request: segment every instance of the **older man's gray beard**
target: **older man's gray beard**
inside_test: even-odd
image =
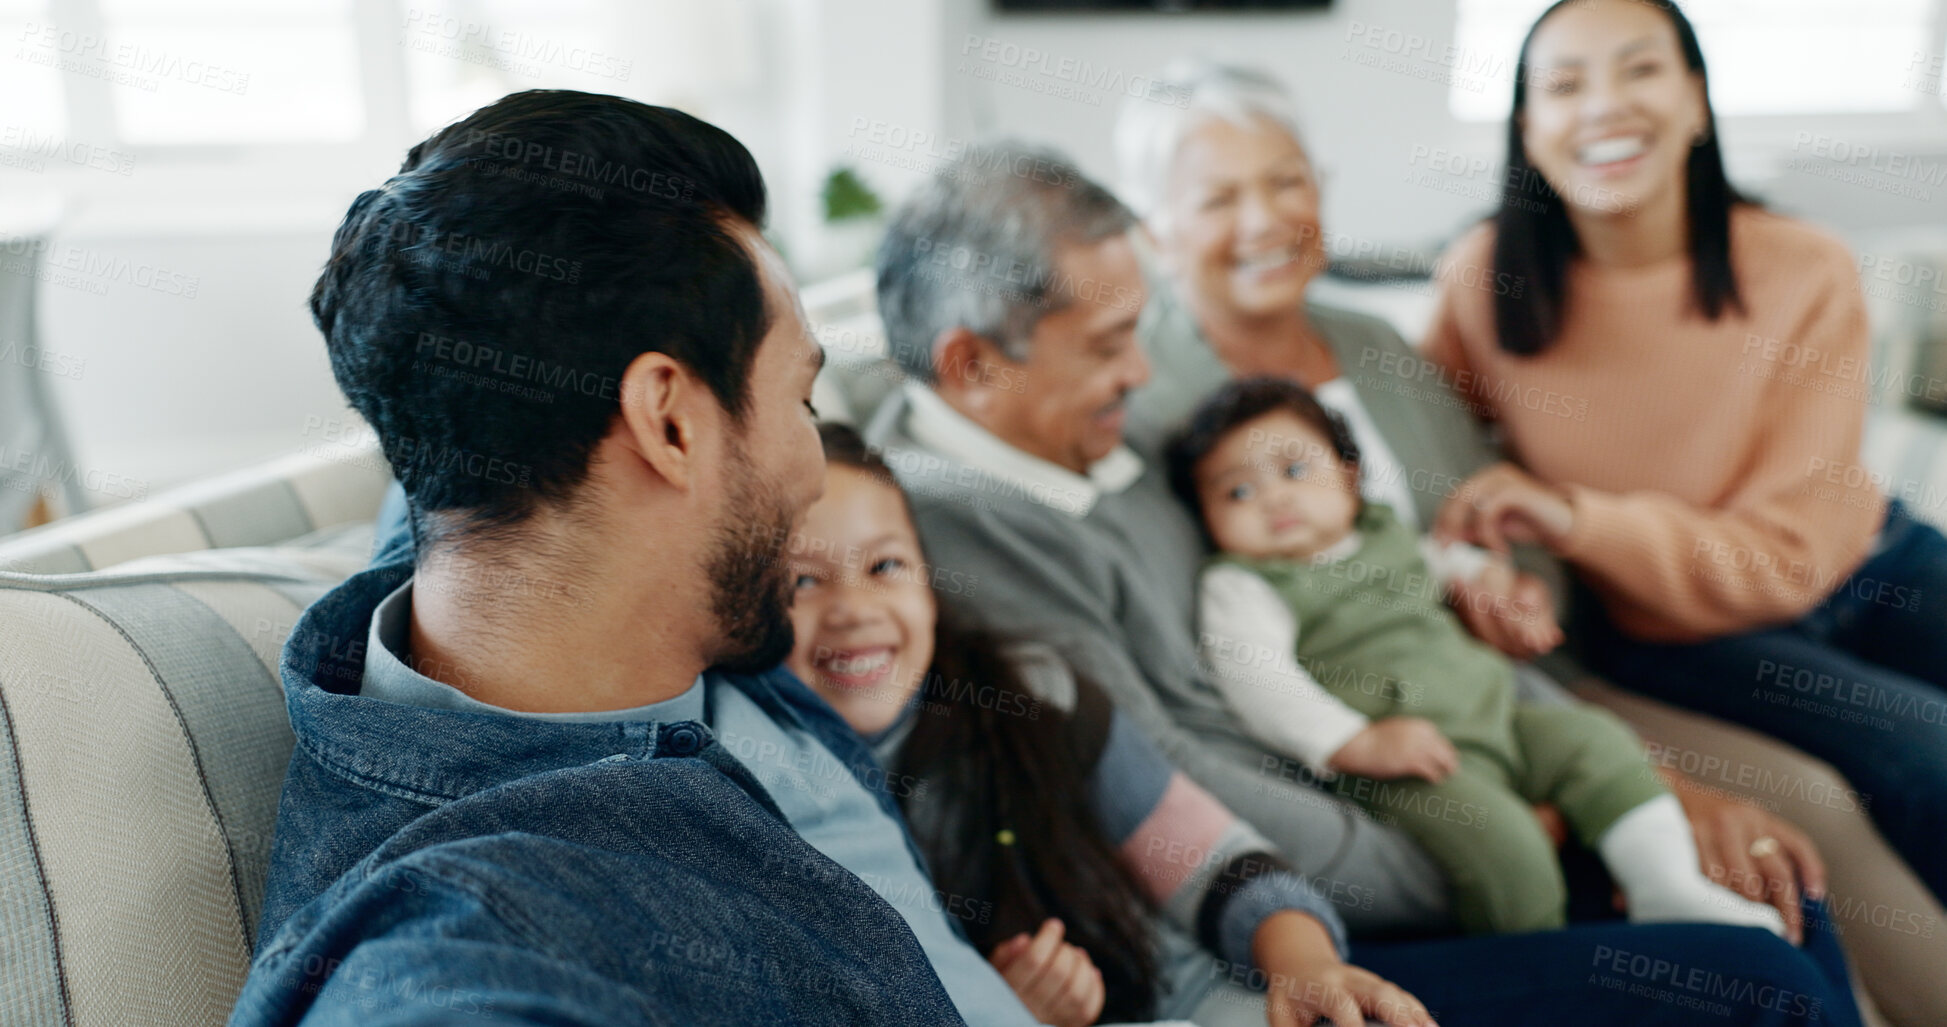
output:
[[[768,670],[782,663],[796,641],[790,616],[791,576],[784,555],[795,517],[777,491],[761,480],[739,446],[731,450],[732,470],[723,519],[716,531],[707,570],[712,586],[712,611],[722,633],[713,667],[733,673],[753,673]]]

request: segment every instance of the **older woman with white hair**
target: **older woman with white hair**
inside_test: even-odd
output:
[[[1144,316],[1143,336],[1156,366],[1152,385],[1138,396],[1137,411],[1146,428],[1173,424],[1226,379],[1269,374],[1293,378],[1312,389],[1324,404],[1347,418],[1360,445],[1366,486],[1416,526],[1431,525],[1445,483],[1405,468],[1445,468],[1464,475],[1494,456],[1462,409],[1427,401],[1442,398],[1398,370],[1414,354],[1389,324],[1375,317],[1307,302],[1307,288],[1328,262],[1317,168],[1301,140],[1293,105],[1283,86],[1264,73],[1198,62],[1177,62],[1163,73],[1180,105],[1131,100],[1119,117],[1115,138],[1123,198],[1142,218],[1159,278]]]
[[[1414,351],[1385,320],[1307,301],[1307,288],[1328,263],[1316,166],[1301,140],[1293,103],[1284,87],[1264,73],[1199,62],[1178,62],[1161,76],[1176,104],[1131,99],[1120,115],[1115,137],[1124,198],[1143,219],[1154,279],[1140,331],[1155,368],[1150,385],[1132,397],[1132,435],[1140,438],[1167,431],[1228,378],[1273,375],[1296,379],[1347,421],[1361,455],[1362,491],[1420,531],[1432,525],[1443,501],[1469,475],[1499,459],[1465,404]],[[1667,773],[1693,824],[1706,869],[1749,868],[1753,861],[1736,838],[1776,838],[1797,876],[1816,895],[1824,873],[1816,848],[1794,826],[1762,810],[1697,790],[1671,771]],[[1457,612],[1473,633],[1520,661],[1543,657],[1557,679],[1581,673],[1557,653],[1544,656],[1534,633],[1517,630],[1492,611],[1507,605],[1458,583],[1450,591]],[[1551,609],[1562,572],[1545,554],[1526,552],[1518,558],[1527,571],[1498,586],[1499,597]],[[1763,890],[1785,917],[1794,940],[1802,933],[1797,879]],[[1528,701],[1572,701],[1545,675],[1524,668],[1521,691]],[[1417,892],[1426,882],[1401,882]]]

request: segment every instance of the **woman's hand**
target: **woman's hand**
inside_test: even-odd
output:
[[[1753,900],[1774,905],[1785,919],[1788,939],[1795,945],[1804,941],[1799,892],[1818,900],[1825,895],[1826,869],[1814,843],[1791,823],[1758,807],[1712,794],[1670,770],[1663,775],[1689,817],[1699,852],[1701,869],[1711,880]],[[1770,838],[1769,844],[1755,844]]]
[[[1390,780],[1405,777],[1418,777],[1438,784],[1458,768],[1458,751],[1431,721],[1419,717],[1396,716],[1372,722],[1329,757],[1328,765],[1335,770],[1378,780]]]
[[[1542,482],[1516,466],[1505,462],[1492,465],[1467,479],[1443,505],[1431,530],[1437,541],[1465,541],[1506,555],[1513,543],[1538,543],[1552,550],[1558,549],[1573,528],[1574,511],[1566,493]]]
[[[988,958],[1015,994],[1039,1021],[1059,1027],[1085,1027],[1095,1022],[1105,1003],[1105,990],[1101,974],[1084,949],[1063,941],[1065,926],[1059,919],[1049,918],[1032,938],[1022,932],[996,946]]]
[[[1308,914],[1286,909],[1265,919],[1253,937],[1253,959],[1269,980],[1267,992],[1267,1020],[1270,1027],[1310,1027],[1324,1016],[1340,1027],[1363,1027],[1368,1016],[1395,1027],[1439,1027],[1422,1004],[1411,994],[1371,972],[1341,961],[1324,926]]]
[[[1515,660],[1531,660],[1560,646],[1565,637],[1556,619],[1549,586],[1534,575],[1519,571],[1510,562],[1500,559],[1491,561],[1473,581],[1452,584],[1452,607],[1472,635]]]

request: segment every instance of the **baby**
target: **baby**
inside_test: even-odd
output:
[[[1168,447],[1171,482],[1196,511],[1217,550],[1199,583],[1203,658],[1241,725],[1260,742],[1309,766],[1341,794],[1415,837],[1448,874],[1457,920],[1470,933],[1499,933],[1558,928],[1565,920],[1566,888],[1552,842],[1530,805],[1552,803],[1580,839],[1598,854],[1624,893],[1631,921],[1706,921],[1784,929],[1779,912],[1712,883],[1701,873],[1695,842],[1680,805],[1646,766],[1639,741],[1618,719],[1593,707],[1517,704],[1510,661],[1468,635],[1442,601],[1448,583],[1512,579],[1505,560],[1470,547],[1439,548],[1416,537],[1386,505],[1360,499],[1358,452],[1344,423],[1295,382],[1265,378],[1231,383],[1206,402]],[[1558,630],[1549,614],[1531,617],[1525,629],[1544,642]]]

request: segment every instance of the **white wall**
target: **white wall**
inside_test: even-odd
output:
[[[1078,88],[1078,98],[1051,98],[1036,89],[988,77],[1012,72],[1041,87],[1059,87],[1062,60],[1122,83],[1158,72],[1173,56],[1198,56],[1262,68],[1279,76],[1295,91],[1309,147],[1325,174],[1325,222],[1327,231],[1411,244],[1442,236],[1486,203],[1491,179],[1451,183],[1479,193],[1476,199],[1407,184],[1414,147],[1447,148],[1466,143],[1466,132],[1447,112],[1446,69],[1436,61],[1387,53],[1387,40],[1404,52],[1408,35],[1426,39],[1429,53],[1439,55],[1452,35],[1455,8],[1451,0],[1338,0],[1328,11],[1182,16],[1136,15],[1047,16],[995,15],[988,0],[951,0],[942,72],[947,84],[947,131],[979,138],[998,133],[1057,143],[1079,161],[1086,173],[1113,184],[1112,130],[1122,97],[1101,88]],[[1038,50],[1052,75],[1006,64],[1012,46]],[[999,60],[982,59],[989,39],[1006,46]],[[1368,26],[1380,29],[1378,47],[1360,43]],[[1391,61],[1407,73],[1366,65],[1367,61]]]
[[[316,208],[202,209],[178,204],[165,219],[84,215],[58,237],[50,254],[84,269],[43,283],[40,296],[43,343],[81,373],[51,379],[79,465],[145,483],[150,494],[171,484],[317,444],[320,422],[345,419],[346,404],[331,378],[323,347],[305,305],[337,219]],[[117,496],[100,495],[94,502],[111,503]]]
[[[1326,227],[1343,242],[1421,247],[1437,244],[1492,203],[1493,171],[1448,174],[1429,168],[1428,154],[1452,149],[1466,162],[1498,160],[1497,126],[1459,123],[1448,114],[1445,51],[1453,33],[1453,0],[1339,0],[1325,12],[1211,15],[997,16],[987,0],[741,0],[757,23],[755,68],[722,75],[736,86],[705,97],[670,97],[738,134],[762,163],[774,196],[773,230],[809,277],[839,265],[847,242],[821,233],[817,190],[834,164],[851,164],[894,201],[967,141],[1003,134],[1052,143],[1074,155],[1087,172],[1112,183],[1111,133],[1123,86],[1186,53],[1271,69],[1292,85],[1325,180]],[[404,137],[379,140],[334,162],[298,157],[261,165],[220,153],[143,156],[127,178],[61,167],[0,182],[79,194],[85,203],[56,241],[110,259],[171,269],[200,281],[195,299],[105,280],[106,293],[44,285],[43,345],[86,363],[82,375],[53,379],[82,463],[159,487],[307,445],[306,428],[345,411],[303,304],[337,222],[355,192],[381,181],[403,154]],[[1739,179],[1785,207],[1847,229],[1939,230],[1947,220],[1947,184],[1911,181],[1928,199],[1782,169],[1782,161],[1809,155],[1792,140],[1809,126],[1947,167],[1947,113],[1925,125],[1876,119],[1743,121],[1724,126]],[[643,56],[672,52],[665,25],[639,16],[620,20],[615,51]],[[1510,56],[1468,55],[1470,81],[1505,77]],[[1012,57],[987,58],[989,41]]]
[[[1101,181],[1113,184],[1112,130],[1121,95],[1064,81],[1062,61],[1098,82],[1127,82],[1158,71],[1174,56],[1197,56],[1260,68],[1281,77],[1295,94],[1314,157],[1324,169],[1325,228],[1348,244],[1422,246],[1443,240],[1492,206],[1503,145],[1501,124],[1461,123],[1448,112],[1449,82],[1496,92],[1507,89],[1517,40],[1503,54],[1454,51],[1454,0],[1337,0],[1327,11],[1185,16],[1145,15],[999,15],[988,0],[944,0],[947,12],[940,72],[946,84],[944,131],[951,136],[978,138],[1002,134],[1055,143]],[[1809,130],[1947,167],[1947,108],[1934,108],[1923,117],[1728,118],[1721,125],[1734,178],[1783,207],[1852,232],[1947,222],[1947,186],[1932,185],[1925,200],[1791,170],[1790,160],[1815,156],[1799,134]],[[1079,95],[1071,99],[1042,92],[1066,86]],[[1445,152],[1457,173],[1434,168]],[[990,42],[1003,47],[998,59],[984,57]]]

